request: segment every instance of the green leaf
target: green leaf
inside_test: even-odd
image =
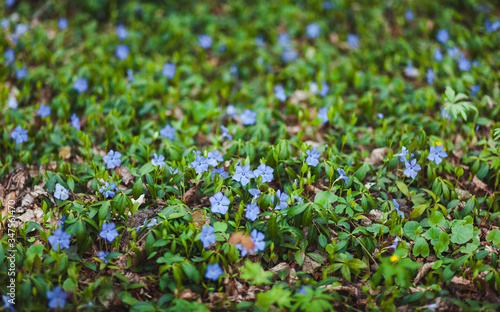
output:
[[[398,188],[405,196],[410,197],[409,191],[407,185],[400,181],[396,181],[396,185]]]
[[[470,223],[466,225],[457,225],[453,227],[452,228],[452,234],[450,238],[450,242],[457,244],[464,244],[473,238],[473,227]]]
[[[182,264],[182,268],[184,272],[190,281],[194,282],[195,284],[199,284],[201,279],[200,273],[198,271],[195,266],[188,262],[183,262]]]
[[[422,230],[422,229],[419,223],[415,221],[410,221],[405,224],[403,229],[405,234],[409,239],[414,240],[417,236]]]
[[[500,230],[498,229],[494,229],[490,231],[486,238],[486,240],[493,243],[493,244],[500,245]]]
[[[134,199],[138,199],[143,192],[143,183],[142,178],[138,178],[134,184],[132,191],[132,196],[133,194]]]
[[[423,204],[415,207],[414,208],[411,212],[410,215],[410,219],[415,219],[420,217],[425,211],[428,206],[427,204]]]
[[[438,211],[434,211],[428,219],[430,225],[433,226],[445,226],[446,222],[446,221],[442,213]]]
[[[324,207],[328,208],[330,207],[332,203],[336,202],[338,198],[338,196],[337,196],[331,192],[327,191],[322,191],[324,192],[320,192],[315,195],[314,202],[319,204],[323,206]]]
[[[149,162],[145,164],[138,170],[138,172],[139,176],[143,176],[155,170],[155,166],[154,166]]]
[[[267,226],[268,232],[270,236],[273,240],[276,239],[276,238],[278,234],[278,225],[276,219],[276,215],[273,214],[270,219]]]
[[[325,235],[321,234],[318,239],[319,245],[324,248],[325,248],[325,247],[327,244],[327,239]]]
[[[270,278],[272,277],[273,273],[269,271],[264,271],[260,264],[261,263],[254,263],[247,259],[244,266],[239,269],[241,273],[240,278],[247,281],[250,284],[258,285],[267,284],[271,284]]]
[[[413,255],[416,257],[420,255],[425,258],[426,257],[428,256],[430,252],[429,247],[425,239],[421,237],[419,237],[415,240],[415,244],[413,248]]]

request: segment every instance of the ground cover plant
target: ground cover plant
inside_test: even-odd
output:
[[[1,311],[349,311],[494,311],[500,309],[499,251],[500,247],[500,7],[496,1],[346,1],[67,1],[59,0],[37,1],[6,0],[1,2],[0,73],[0,209],[2,217],[0,253]]]

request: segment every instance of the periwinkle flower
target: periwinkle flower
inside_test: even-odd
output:
[[[396,250],[400,241],[400,240],[397,236],[394,241],[393,245],[392,245],[387,248],[390,248]]]
[[[276,204],[275,209],[276,210],[280,210],[288,207],[288,203],[286,203],[286,199],[287,201],[289,197],[285,192],[281,192],[281,190],[278,190],[276,193],[276,197],[278,201]],[[274,204],[275,198],[273,197],[271,197],[271,201],[273,205]]]
[[[296,60],[298,56],[298,52],[295,50],[290,46],[289,46],[285,48],[281,55],[283,62],[288,63],[292,62]]]
[[[471,96],[474,96],[479,92],[480,88],[479,84],[474,84],[476,85],[471,86]]]
[[[326,82],[327,81],[322,81],[321,86],[321,91],[320,89],[319,93],[321,97],[325,97],[329,92],[330,88]]]
[[[263,233],[259,232],[255,229],[253,229],[250,234],[250,236],[254,244],[254,252],[256,252],[263,251],[265,248],[265,244],[264,240],[265,236]]]
[[[112,242],[115,238],[119,236],[119,234],[115,227],[115,223],[111,223],[103,222],[101,231],[99,235],[102,238],[107,240],[108,242]]]
[[[57,23],[58,28],[61,30],[65,30],[68,26],[68,22],[66,18],[62,17],[60,18],[59,19]]]
[[[165,63],[162,70],[162,75],[169,79],[173,79],[175,77],[176,71],[176,65],[172,63]]]
[[[53,251],[58,251],[58,249],[62,250],[70,247],[70,241],[71,235],[65,232],[60,228],[59,228],[54,231],[53,235],[52,235],[48,237],[48,241],[52,247]]]
[[[222,125],[220,127],[221,133],[221,135],[224,139],[224,137],[228,139],[228,140],[232,140],[233,136],[229,134],[229,129]]]
[[[299,196],[294,196],[295,201],[299,204],[302,204],[304,201],[303,197]]]
[[[405,166],[406,168],[403,173],[408,177],[410,177],[413,179],[417,176],[417,172],[421,170],[421,166],[415,162],[417,162],[416,158],[405,162]]]
[[[71,295],[62,290],[61,286],[56,286],[53,291],[47,290],[46,292],[46,296],[49,301],[48,306],[50,308],[55,309],[60,308],[64,308],[66,304],[66,301],[70,296]]]
[[[206,158],[202,156],[197,155],[195,158],[195,160],[189,164],[190,167],[194,169],[196,174],[199,174],[204,172],[208,170],[208,166]]]
[[[214,167],[218,166],[219,162],[223,162],[223,158],[220,152],[216,150],[215,151],[209,152],[208,151],[207,158],[207,164],[213,167]]]
[[[314,95],[319,93],[319,87],[317,83],[312,81],[310,82],[309,83],[309,92]]]
[[[228,107],[227,105],[226,112],[227,116],[231,118],[235,117],[238,114],[236,109],[233,105],[229,105]]]
[[[208,264],[206,269],[205,278],[215,281],[223,274],[223,271],[218,263],[214,263],[216,264]]]
[[[393,198],[393,203],[397,212],[403,220],[405,217],[404,213],[399,210],[399,206],[400,207],[398,202],[394,199]]]
[[[219,176],[219,178],[223,179],[228,178],[228,175],[224,168],[213,168],[212,170],[211,179],[213,180],[216,174],[220,175]]]
[[[204,248],[208,248],[208,247],[216,242],[216,235],[214,234],[215,228],[211,226],[205,224],[202,228],[200,232],[200,236],[199,237],[202,242]]]
[[[5,4],[7,7],[11,7],[15,4],[15,0],[5,0]]]
[[[9,66],[13,64],[15,59],[15,53],[12,49],[8,49],[4,52],[3,57],[4,55],[4,61],[6,66]]]
[[[15,311],[13,306],[14,302],[14,300],[10,297],[6,295],[2,295],[2,299],[4,304],[1,308],[5,309],[6,311],[7,309],[10,310],[12,312],[14,312]]]
[[[18,108],[18,102],[15,96],[11,95],[10,95],[8,99],[7,106],[8,107],[11,109],[17,110]]]
[[[411,61],[409,61],[408,60],[407,65],[404,69],[405,75],[410,78],[414,78],[418,75],[419,71],[413,66]]]
[[[63,201],[68,199],[69,197],[69,190],[65,188],[59,183],[58,182],[55,186],[54,196],[56,199],[63,200]]]
[[[405,146],[402,146],[401,152],[400,152],[394,156],[400,157],[400,162],[406,162],[407,160],[407,155],[409,151],[407,150]],[[413,153],[411,153],[410,158],[412,158],[414,156]]]
[[[377,118],[379,119],[383,119],[384,117],[385,116],[381,113],[377,113]]]
[[[491,33],[497,31],[499,28],[500,30],[500,20],[497,20],[492,23],[491,24],[490,20],[488,20],[485,22],[485,26],[487,33]]]
[[[81,128],[80,123],[80,119],[74,112],[73,114],[70,118],[71,126],[77,130],[80,130]]]
[[[282,32],[277,35],[278,45],[282,47],[286,47],[289,46],[290,42],[290,37],[287,33],[283,32]]]
[[[320,34],[321,33],[321,29],[318,23],[312,23],[306,26],[306,33],[309,38],[313,39],[317,38]]]
[[[17,125],[13,132],[11,134],[12,139],[14,139],[17,145],[18,144],[28,141],[27,131],[28,132],[27,130],[22,128],[21,126]]]
[[[176,129],[173,127],[167,124],[164,128],[159,131],[159,134],[164,137],[173,141],[175,137]]]
[[[309,166],[311,166],[315,167],[319,164],[319,160],[320,154],[321,153],[317,152],[316,147],[315,147],[306,151],[307,156],[306,161]]]
[[[274,170],[273,168],[264,164],[260,164],[253,172],[255,176],[256,177],[261,176],[262,178],[262,182],[266,183],[268,182],[272,182],[273,178],[273,174]]]
[[[129,49],[128,45],[123,44],[119,44],[121,45],[118,45],[115,51],[115,55],[118,59],[123,60],[124,60],[128,57],[129,53]]]
[[[112,169],[120,166],[121,164],[121,153],[110,150],[107,155],[103,157],[103,161],[106,163],[107,167],[107,169]]]
[[[198,37],[198,42],[199,46],[203,48],[204,49],[208,49],[210,48],[212,44],[212,40],[210,36],[207,34],[203,34]]]
[[[154,155],[154,156],[151,160],[152,165],[155,166],[160,167],[160,169],[164,167],[162,166],[166,166],[165,161],[164,162],[165,158],[163,155],[158,156],[155,152]]]
[[[73,88],[80,94],[88,90],[88,83],[86,78],[77,78],[74,83]]]
[[[330,1],[324,1],[322,4],[323,9],[326,10],[332,10],[333,8],[333,3]]]
[[[27,77],[27,68],[28,67],[24,66],[20,69],[15,68],[16,77],[19,81],[19,79],[23,79]]]
[[[449,39],[449,34],[447,30],[445,29],[440,29],[437,33],[436,37],[437,39],[440,43],[445,44]]]
[[[434,80],[436,77],[434,70],[431,68],[430,68],[426,71],[426,75],[427,83],[430,85],[432,85]]]
[[[329,121],[328,114],[328,107],[321,107],[323,108],[319,108],[317,118],[322,120],[322,124],[324,124],[328,122]]]
[[[223,215],[227,213],[229,207],[230,201],[222,192],[217,192],[219,193],[214,194],[214,196],[210,197],[209,200],[211,204],[211,211],[214,213],[219,213]]]
[[[455,47],[448,48],[447,51],[448,56],[452,57],[450,58],[455,58],[459,56],[460,52],[460,49],[458,47],[454,46]]]
[[[109,261],[107,258],[107,257],[109,254],[109,252],[99,251],[98,254],[98,258],[102,261],[106,263],[110,262]]]
[[[442,118],[447,118],[445,119],[451,120],[451,116],[448,111],[442,108],[441,109],[440,114]]]
[[[260,214],[260,210],[256,202],[255,202],[247,205],[245,215],[245,217],[249,220],[253,222],[254,221],[257,219],[259,214]]]
[[[128,32],[125,26],[121,24],[119,24],[116,28],[116,34],[120,41],[122,41],[127,38],[128,34]]]
[[[347,43],[350,49],[353,50],[358,49],[360,45],[358,36],[354,34],[348,34],[347,37]]]
[[[309,289],[309,287],[307,286],[302,285],[298,292],[298,294],[305,295],[307,295],[307,289]]]
[[[105,198],[110,198],[114,197],[114,196],[118,190],[118,189],[116,186],[116,182],[112,182],[114,181],[111,179],[110,180],[105,182],[105,184],[100,187],[99,191],[104,197]]]
[[[337,173],[338,171],[339,177],[338,176],[337,180],[344,180],[346,184],[347,183],[349,182],[349,178],[346,176],[346,172],[342,169],[341,168],[337,168]]]
[[[470,71],[472,67],[471,63],[463,53],[461,53],[459,58],[458,59],[458,66],[461,71]]]
[[[446,158],[447,157],[447,153],[442,149],[444,148],[442,144],[440,145],[435,146],[437,147],[431,146],[430,149],[430,153],[427,158],[428,160],[433,161],[438,165],[442,162],[442,158]]]
[[[438,48],[437,47],[434,51],[434,52],[433,56],[435,61],[440,62],[442,61],[443,57],[443,55],[440,49]]]
[[[405,13],[405,17],[406,21],[411,22],[414,20],[414,14],[412,10],[411,9],[407,9]]]
[[[252,195],[254,200],[257,200],[259,197],[261,193],[262,192],[258,189],[256,189],[252,188],[248,190],[249,194]]]
[[[274,86],[274,93],[276,98],[283,102],[287,99],[287,97],[284,89],[282,85],[281,84],[277,84],[279,85]]]
[[[16,37],[20,37],[26,33],[27,33],[28,29],[28,25],[26,24],[24,24],[20,23],[22,24],[17,24],[15,30],[15,35]]]
[[[242,121],[243,125],[251,125],[255,124],[257,114],[254,112],[248,109],[246,109],[240,116],[240,117]]]
[[[5,28],[9,27],[10,21],[8,18],[4,18],[0,20],[0,27],[3,29],[7,29]]]
[[[37,112],[38,116],[42,117],[42,118],[50,116],[51,113],[50,106],[42,104],[41,104],[38,109]]]
[[[235,173],[232,178],[236,181],[241,183],[243,185],[241,186],[246,186],[250,181],[250,179],[255,178],[255,177],[254,173],[250,170],[250,165],[246,165],[242,167],[240,166],[236,166],[235,169]]]
[[[127,69],[126,74],[127,72],[127,79],[129,82],[133,82],[135,79],[134,75],[134,71],[131,69]]]
[[[229,70],[230,70],[230,73],[235,76],[237,76],[239,72],[238,69],[237,65],[232,65]]]
[[[260,47],[266,46],[265,45],[264,37],[262,35],[258,35],[255,39],[255,44]]]

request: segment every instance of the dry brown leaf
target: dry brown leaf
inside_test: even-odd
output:
[[[316,269],[322,266],[321,265],[321,264],[311,259],[309,256],[305,256],[304,261],[302,267],[302,271],[309,274],[313,274]]]
[[[387,154],[388,153],[388,149],[387,147],[383,147],[383,148],[374,149],[372,152],[364,161],[373,166],[381,164],[384,158]]]
[[[425,277],[425,276],[434,264],[436,262],[430,262],[423,265],[423,266],[418,269],[418,273],[413,282],[415,285],[419,283],[422,278]]]
[[[71,150],[70,146],[64,146],[60,148],[59,154],[59,158],[64,159],[69,159],[71,156]]]
[[[228,241],[228,243],[229,243],[233,245],[241,244],[248,252],[249,254],[254,253],[255,247],[253,241],[250,236],[251,235],[245,235],[245,233],[243,232],[238,232],[231,234],[231,235]]]

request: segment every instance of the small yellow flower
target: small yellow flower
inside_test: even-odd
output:
[[[445,150],[445,147],[442,142],[438,141],[435,143],[436,146],[443,145],[443,150]]]
[[[395,254],[391,256],[390,259],[391,262],[395,262],[399,260],[399,257]]]

